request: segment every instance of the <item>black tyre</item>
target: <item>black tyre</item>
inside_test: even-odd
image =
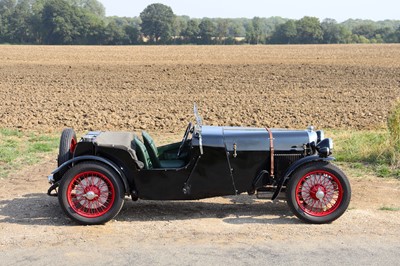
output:
[[[63,210],[71,219],[80,224],[89,225],[104,224],[116,216],[122,208],[124,201],[124,187],[118,175],[108,166],[95,162],[85,162],[74,166],[66,172],[60,184],[58,195],[59,202]]]
[[[71,128],[67,128],[62,131],[62,132],[60,140],[59,151],[58,159],[57,161],[59,166],[65,162],[71,159],[72,159],[75,148],[77,144],[77,140],[75,131]]]
[[[288,184],[286,193],[288,205],[293,213],[300,219],[309,223],[319,224],[332,222],[341,216],[346,210],[350,202],[351,194],[351,189],[349,181],[343,172],[334,165],[327,162],[315,162],[304,166],[297,170],[291,177]]]

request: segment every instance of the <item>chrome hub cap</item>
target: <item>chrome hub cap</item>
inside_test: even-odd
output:
[[[325,194],[321,189],[322,188],[318,188],[318,190],[316,194],[316,198],[318,198],[321,202],[323,198],[324,198]]]
[[[91,200],[95,199],[95,198],[99,196],[95,193],[96,192],[91,191],[87,192],[87,193],[83,195],[86,199]]]

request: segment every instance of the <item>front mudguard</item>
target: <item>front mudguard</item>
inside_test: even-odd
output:
[[[272,197],[272,200],[275,200],[281,191],[282,187],[285,183],[296,170],[306,164],[313,162],[328,162],[336,159],[333,157],[322,157],[318,155],[311,155],[313,156],[308,156],[301,159],[300,159],[292,164],[290,166],[286,171],[284,175],[278,180],[277,187]]]
[[[80,162],[87,161],[95,161],[103,163],[109,166],[110,167],[117,173],[124,185],[125,191],[126,194],[130,192],[130,189],[129,184],[125,175],[121,168],[113,162],[109,160],[102,157],[91,155],[83,155],[85,156],[80,156],[72,158],[72,159],[67,161],[61,165],[51,173],[48,177],[49,183],[53,185],[48,189],[48,195],[52,196],[56,195],[51,193],[51,191],[55,190],[55,188],[57,188],[59,183],[62,178],[63,177],[59,175],[61,174],[62,170],[69,168],[75,164]]]

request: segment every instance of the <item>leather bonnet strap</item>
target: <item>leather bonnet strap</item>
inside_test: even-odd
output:
[[[274,175],[274,144],[272,131],[268,128],[266,128],[266,129],[269,134],[270,150],[270,162],[271,166],[270,171],[270,176],[273,177]]]

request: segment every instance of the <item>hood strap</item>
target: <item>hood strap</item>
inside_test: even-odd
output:
[[[271,129],[267,128],[266,129],[269,134],[270,152],[270,176],[273,177],[274,177],[274,142],[273,135]]]

